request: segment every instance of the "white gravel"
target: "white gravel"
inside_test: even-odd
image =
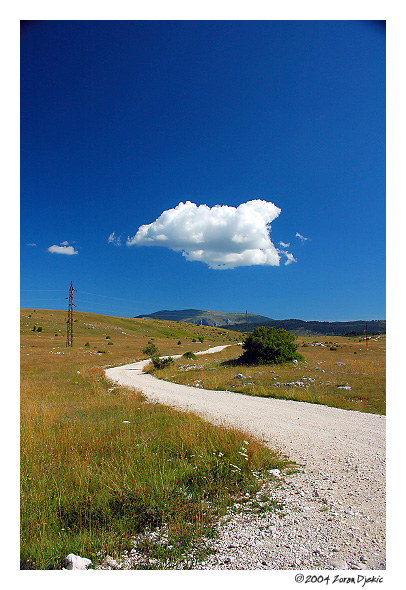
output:
[[[303,466],[301,472],[287,477],[284,484],[273,492],[274,497],[284,501],[286,507],[282,518],[275,513],[256,514],[249,511],[237,514],[233,510],[219,522],[219,538],[211,544],[217,552],[198,568],[203,569],[355,569],[385,570],[385,417],[306,403],[248,396],[228,391],[213,391],[165,382],[142,372],[149,360],[135,363],[107,369],[106,376],[119,384],[141,390],[149,400],[196,413],[213,423],[234,426],[254,436],[270,447],[281,451]],[[214,347],[199,354],[218,352],[225,347]]]

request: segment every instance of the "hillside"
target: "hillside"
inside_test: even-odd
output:
[[[282,328],[297,335],[304,336],[313,336],[324,335],[328,336],[341,335],[365,335],[366,322],[362,320],[339,322],[306,321],[297,319],[274,320],[268,317],[254,314],[248,314],[248,331],[252,331],[256,326],[273,326],[278,329]],[[162,310],[151,314],[136,316],[136,318],[153,318],[163,320],[181,321],[196,324],[230,329],[241,332],[246,332],[246,313],[229,313],[207,310],[186,309],[184,310]],[[367,322],[367,329],[369,335],[386,333],[386,320],[372,320]]]
[[[111,359],[127,360],[126,356],[142,358],[141,349],[151,340],[156,344],[163,354],[199,349],[203,340],[208,345],[216,345],[233,342],[240,337],[234,332],[209,326],[198,326],[192,323],[185,323],[171,322],[167,320],[137,319],[104,315],[85,312],[75,311],[73,324],[74,340],[74,347],[82,350],[88,354],[105,354]],[[62,310],[26,309],[21,309],[21,336],[28,339],[30,346],[41,347],[47,342],[46,347],[51,342],[55,349],[65,349],[67,312]]]

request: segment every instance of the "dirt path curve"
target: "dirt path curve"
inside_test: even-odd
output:
[[[286,492],[288,515],[292,516],[290,530],[286,529],[284,550],[280,551],[284,539],[273,533],[274,543],[267,541],[267,554],[276,569],[296,568],[385,569],[385,432],[386,420],[384,416],[343,410],[314,404],[249,396],[227,391],[213,391],[165,382],[142,372],[149,360],[131,364],[107,369],[106,376],[119,384],[141,390],[149,400],[196,413],[213,423],[234,426],[253,435],[271,448],[278,449],[305,467],[302,472],[290,477],[290,486]],[[219,569],[238,569],[238,554],[234,561],[211,565]],[[216,353],[225,347],[214,347],[199,354]]]

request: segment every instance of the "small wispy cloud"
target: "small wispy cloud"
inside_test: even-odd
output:
[[[285,243],[281,241],[279,241],[279,244],[283,247],[285,248],[290,247],[290,243]]]
[[[75,250],[73,246],[69,245],[65,245],[69,243],[67,242],[63,242],[59,245],[53,245],[48,248],[47,251],[51,253],[67,255],[74,255],[79,253]]]
[[[295,236],[297,237],[301,240],[302,244],[306,241],[310,240],[310,238],[305,237],[298,232],[296,232]]]
[[[32,247],[36,247],[37,244],[35,243],[26,243],[26,246]]]
[[[175,208],[164,211],[154,222],[141,226],[133,237],[127,239],[127,246],[163,246],[180,253],[189,261],[201,261],[214,270],[232,269],[239,266],[263,265],[280,266],[280,257],[278,251],[270,239],[270,223],[279,216],[281,209],[270,202],[258,199],[243,203],[237,207],[217,205],[211,208],[205,205],[197,205],[189,201],[179,203]]]
[[[288,252],[289,251],[282,250],[278,250],[279,253],[285,256],[286,256],[285,266],[298,261],[294,258],[293,254]]]
[[[115,236],[115,232],[113,232],[109,235],[108,239],[108,243],[111,243],[117,246],[120,246],[121,244],[121,236]]]
[[[287,265],[293,262],[297,262],[297,261],[292,254],[288,252],[284,252],[285,256],[286,254],[287,260],[285,261],[285,265]]]

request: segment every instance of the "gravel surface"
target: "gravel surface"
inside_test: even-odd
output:
[[[193,412],[216,424],[235,426],[249,433],[273,449],[279,450],[301,465],[300,472],[280,479],[276,477],[266,484],[273,498],[284,501],[283,513],[257,513],[237,505],[229,509],[228,514],[218,522],[219,537],[207,543],[217,552],[194,569],[356,569],[379,570],[385,569],[385,417],[306,403],[248,396],[228,391],[213,391],[165,382],[142,372],[148,361],[107,369],[106,376],[119,384],[141,390],[149,400]],[[225,347],[214,347],[207,352],[215,353]]]

